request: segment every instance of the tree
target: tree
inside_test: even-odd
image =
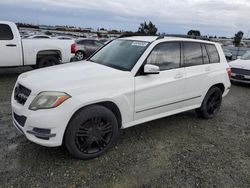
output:
[[[150,21],[149,21],[148,25],[146,21],[143,22],[145,23],[141,23],[138,29],[138,33],[145,35],[155,35],[157,34],[157,30],[158,30],[154,24]]]
[[[202,35],[201,34],[200,31],[196,30],[192,30],[188,31],[187,35],[190,36],[194,37],[198,37]]]
[[[234,39],[233,44],[237,47],[239,47],[244,34],[242,31],[240,31],[236,33]]]

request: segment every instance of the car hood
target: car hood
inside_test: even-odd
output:
[[[229,62],[229,64],[231,67],[232,68],[248,69],[250,70],[250,60],[246,60],[238,59],[237,60]]]
[[[110,85],[115,83],[119,84],[119,80],[123,80],[129,77],[131,78],[131,73],[115,69],[99,64],[86,61],[80,61],[82,62],[77,62],[40,69],[24,73],[19,76],[17,82],[24,86],[28,88],[32,91],[32,95],[35,95],[43,91],[58,91],[65,92],[71,95],[77,94],[79,91],[83,92],[91,90],[97,90],[101,88],[105,87],[105,85]],[[82,88],[86,88],[83,91]]]

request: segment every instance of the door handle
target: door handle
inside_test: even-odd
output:
[[[18,45],[14,44],[8,44],[5,46],[10,47],[16,47]]]
[[[183,74],[179,73],[178,73],[173,77],[176,79],[178,79],[183,78]]]

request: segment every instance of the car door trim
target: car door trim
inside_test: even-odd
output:
[[[194,99],[200,98],[202,96],[200,95],[195,97],[194,97],[182,100],[170,103],[169,103],[162,105],[150,108],[142,110],[136,111],[136,113],[140,113],[146,111],[151,110],[162,107],[171,105],[176,104],[182,102],[188,101]]]

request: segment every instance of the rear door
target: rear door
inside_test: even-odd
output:
[[[185,94],[185,98],[190,99],[190,100],[185,101],[185,106],[189,106],[196,105],[200,103],[202,99],[202,95],[204,94],[204,90],[206,90],[209,84],[209,79],[208,75],[210,71],[211,73],[211,68],[209,62],[209,58],[206,50],[205,45],[197,42],[184,42],[183,44],[183,48],[184,64],[186,72],[186,77]]]
[[[147,58],[145,63],[159,66],[160,70],[160,74],[140,75],[135,77],[135,114],[134,119],[137,120],[142,118],[146,118],[152,116],[176,110],[181,108],[181,102],[183,99],[183,95],[185,83],[185,70],[181,66],[181,42],[165,42],[159,44],[155,47]]]
[[[21,39],[20,40],[19,34],[15,34],[19,36],[17,36],[13,33],[10,26],[6,24],[0,24],[0,66],[18,66],[22,65],[21,45],[20,43]]]

